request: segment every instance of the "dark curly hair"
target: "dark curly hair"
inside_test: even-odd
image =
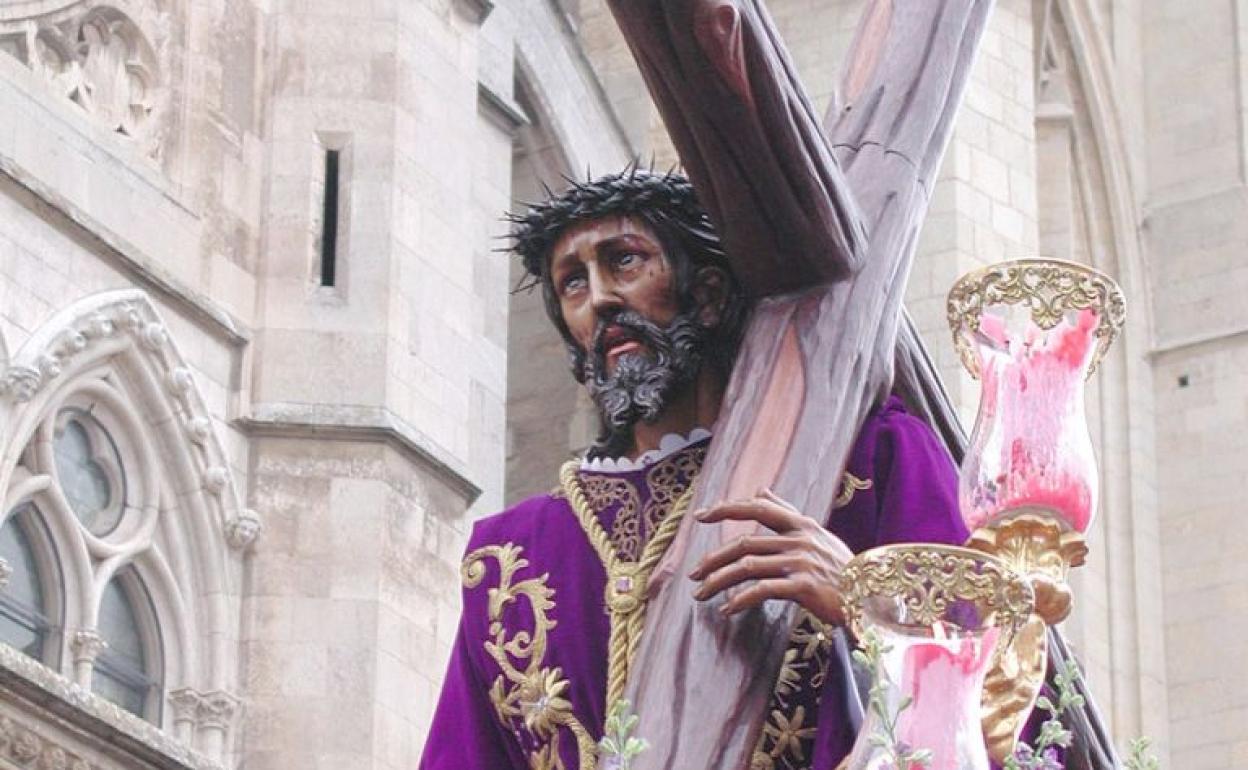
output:
[[[576,346],[562,316],[557,295],[550,274],[551,250],[564,232],[577,223],[610,216],[629,216],[647,224],[654,232],[674,273],[677,297],[682,310],[692,310],[692,281],[697,269],[708,266],[719,268],[728,276],[728,299],[715,334],[711,338],[707,359],[728,373],[734,360],[749,307],[746,297],[736,282],[718,236],[691,183],[677,172],[658,173],[633,165],[623,171],[583,182],[568,178],[569,187],[559,195],[550,194],[546,202],[531,204],[525,213],[507,215],[512,226],[508,250],[519,256],[528,275],[517,291],[540,285],[548,315],[576,356]]]

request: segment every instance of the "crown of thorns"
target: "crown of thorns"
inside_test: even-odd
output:
[[[532,280],[537,281],[544,275],[550,250],[568,227],[581,221],[615,215],[646,214],[648,218],[679,220],[700,230],[712,231],[709,217],[698,201],[692,183],[676,172],[659,173],[633,167],[622,172],[583,182],[567,178],[570,185],[565,192],[555,196],[547,187],[548,200],[530,205],[525,214],[510,214],[506,217],[512,226],[508,250],[518,255]]]

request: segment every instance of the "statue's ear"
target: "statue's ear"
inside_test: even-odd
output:
[[[713,328],[719,325],[728,297],[730,282],[729,277],[724,269],[712,266],[703,266],[696,270],[692,284],[692,295],[698,320],[705,328]]]

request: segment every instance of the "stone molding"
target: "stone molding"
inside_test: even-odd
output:
[[[481,81],[478,85],[478,111],[488,118],[509,134],[514,134],[522,128],[531,124],[531,120],[520,105],[509,98],[499,94],[485,83]]]
[[[222,770],[222,765],[198,753],[162,730],[68,680],[6,644],[0,644],[0,700],[11,702],[21,715],[30,715],[30,722],[19,723],[13,715],[0,717],[0,757],[11,757],[22,767],[32,766],[73,770],[118,770],[135,766],[128,764],[94,764],[79,756],[77,751],[48,736],[49,729],[39,723],[38,714],[45,709],[55,718],[43,720],[50,725],[65,726],[92,741],[142,761],[141,767],[153,767],[165,770]],[[44,765],[31,765],[39,758]]]
[[[66,227],[91,243],[91,247],[116,264],[133,282],[167,298],[210,333],[236,347],[243,347],[251,341],[252,333],[242,322],[209,296],[185,284],[149,254],[100,221],[11,157],[0,153],[0,173],[29,194],[64,218]],[[158,179],[140,175],[143,184],[154,187],[164,199],[177,200],[172,188],[163,187]],[[175,204],[188,216],[195,217],[195,213]]]
[[[251,414],[236,421],[249,435],[300,438],[332,439],[382,442],[390,445],[431,471],[465,500],[466,505],[471,505],[481,494],[481,488],[471,480],[463,464],[424,433],[386,408],[325,404],[302,404],[267,402],[252,405]]]

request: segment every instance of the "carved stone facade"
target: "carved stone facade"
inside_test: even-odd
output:
[[[41,661],[0,645],[0,764],[47,768],[415,767],[457,623],[459,562],[472,520],[525,493],[551,488],[559,462],[588,441],[596,426],[535,294],[510,296],[514,267],[495,253],[502,211],[568,174],[619,168],[634,155],[665,165],[675,156],[602,0],[423,0],[354,4],[325,0],[0,0],[0,485],[6,522],[22,519],[49,595]],[[944,292],[960,273],[987,262],[1039,252],[1094,264],[1118,277],[1130,300],[1129,328],[1088,395],[1107,491],[1090,562],[1078,575],[1079,606],[1067,627],[1118,737],[1153,735],[1170,767],[1248,768],[1248,653],[1232,621],[1245,607],[1248,562],[1235,492],[1248,461],[1243,395],[1248,377],[1248,273],[1244,268],[1248,94],[1242,0],[1202,5],[1180,0],[999,0],[911,275],[908,304],[967,418],[978,391],[962,374],[944,322]],[[91,525],[59,500],[54,452],[67,408],[108,421],[135,505],[119,509],[116,529]],[[135,612],[160,692],[138,717],[96,693],[96,672],[117,650],[105,646],[101,591],[123,575],[151,598]],[[830,103],[841,56],[865,0],[768,0],[817,103]],[[106,457],[89,457],[88,477],[120,480]]]
[[[144,154],[157,159],[162,149],[169,89],[170,67],[166,56],[170,43],[170,19],[157,0],[119,0],[110,3],[91,0],[54,0],[50,2],[19,2],[0,5],[0,49],[32,72],[54,96],[76,104],[103,128],[132,140]]]

